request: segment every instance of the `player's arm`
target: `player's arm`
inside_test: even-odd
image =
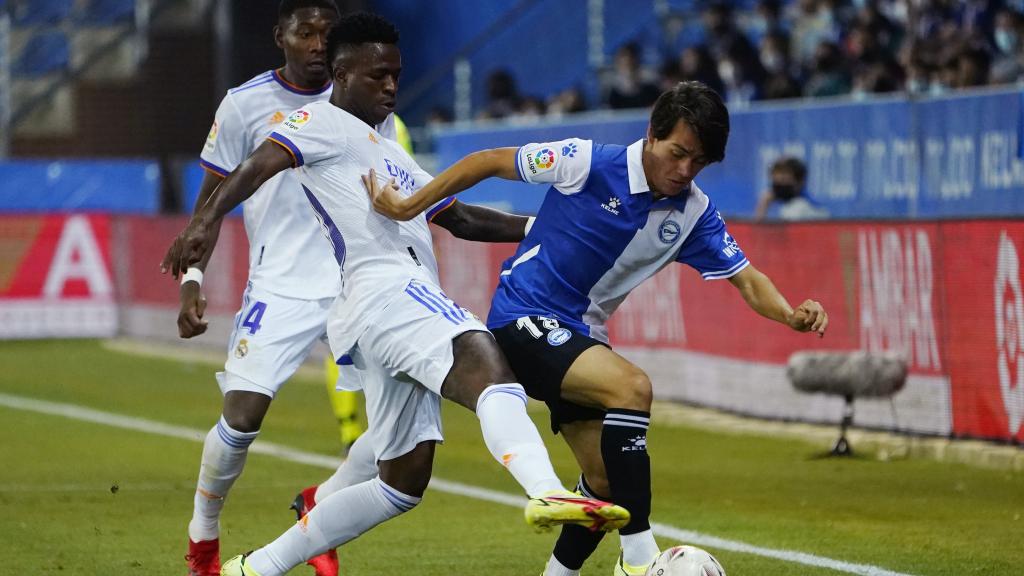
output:
[[[482,242],[519,242],[525,237],[531,218],[517,215],[486,207],[454,201],[449,207],[439,212],[430,221],[444,228],[460,239]]]
[[[728,280],[737,288],[748,305],[755,311],[761,315],[784,324],[799,332],[817,332],[820,336],[824,336],[828,323],[828,316],[819,302],[807,299],[794,310],[768,277],[752,265],[748,265]]]
[[[414,194],[403,199],[394,185],[380,185],[372,169],[368,176],[363,176],[363,181],[369,193],[375,210],[395,220],[409,220],[443,199],[457,194],[490,177],[497,177],[510,180],[518,180],[519,176],[516,167],[516,156],[519,149],[510,147],[484,150],[472,153],[449,167]]]
[[[219,228],[223,216],[253,195],[261,185],[278,173],[294,165],[294,158],[286,148],[272,141],[267,141],[262,144],[217,187],[208,201],[196,211],[188,225],[174,241],[164,258],[161,269],[165,274],[169,269],[175,278],[193,264],[201,261],[212,253],[216,239],[215,228]]]
[[[202,334],[207,330],[208,324],[203,318],[206,306],[206,299],[202,296],[199,279],[191,279],[182,283],[179,289],[179,301],[180,307],[177,322],[180,338],[190,338]],[[206,170],[202,180],[193,213],[205,205],[225,177],[211,170]],[[202,272],[205,272],[211,252],[194,266]],[[212,232],[214,236],[211,243],[215,244],[219,233],[219,225]]]

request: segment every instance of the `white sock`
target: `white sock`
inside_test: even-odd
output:
[[[544,572],[542,576],[577,576],[580,574],[580,570],[574,570],[566,567],[557,560],[553,554],[551,555]]]
[[[334,474],[324,482],[318,486],[314,498],[317,503],[329,495],[342,489],[371,479],[377,476],[378,468],[371,440],[369,434],[363,434],[356,439],[349,449],[347,457],[340,465]]]
[[[356,538],[380,523],[410,510],[422,499],[404,494],[387,485],[377,477],[330,494],[305,517],[270,544],[253,552],[247,559],[246,564],[262,576],[280,576],[309,559]]]
[[[563,489],[563,486],[555,474],[546,449],[536,428],[526,411],[527,396],[519,383],[489,385],[479,396],[476,410],[485,443],[495,459],[506,467],[530,497],[536,497],[548,491]]]
[[[650,563],[653,559],[660,551],[654,538],[652,531],[650,529],[634,534],[624,535],[620,533],[620,541],[623,551],[623,561],[632,566],[641,566]]]
[[[189,538],[195,542],[211,540],[219,538],[219,517],[229,490],[242,471],[246,460],[248,448],[258,435],[259,431],[248,433],[240,432],[231,428],[222,416],[216,425],[210,430],[205,440],[194,503],[193,515],[188,527]]]

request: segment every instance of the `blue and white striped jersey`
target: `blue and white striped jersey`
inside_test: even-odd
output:
[[[517,155],[517,170],[525,182],[551,184],[532,229],[511,258],[504,262],[487,323],[491,329],[509,324],[526,315],[550,316],[590,337],[607,342],[606,321],[634,288],[673,261],[691,265],[706,279],[730,278],[749,264],[711,200],[693,183],[688,193],[656,200],[651,192],[642,166],[642,139],[629,146],[595,144],[590,140],[573,139],[522,146]]]

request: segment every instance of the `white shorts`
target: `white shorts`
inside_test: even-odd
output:
[[[443,441],[440,411],[440,389],[454,362],[452,339],[468,331],[487,331],[486,327],[470,312],[457,306],[435,286],[413,280],[379,313],[359,339],[351,355],[354,366],[360,373],[366,400],[368,427],[377,460],[390,460],[409,452],[419,443],[430,440]]]
[[[223,394],[232,391],[251,391],[274,397],[282,384],[291,377],[306,358],[317,341],[325,338],[327,315],[334,298],[309,300],[284,297],[262,290],[250,281],[243,296],[242,308],[236,316],[234,329],[230,338],[225,372],[216,374]]]

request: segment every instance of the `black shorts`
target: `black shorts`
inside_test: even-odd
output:
[[[491,331],[507,358],[520,383],[531,398],[545,402],[550,410],[552,431],[558,434],[561,424],[584,420],[604,420],[605,410],[584,406],[561,399],[561,385],[565,375],[573,363],[585,350],[597,345],[608,346],[603,343],[566,327],[560,326],[556,320],[541,316],[529,316]]]

